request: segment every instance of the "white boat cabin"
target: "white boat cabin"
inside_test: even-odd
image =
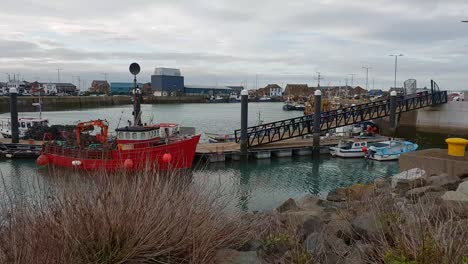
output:
[[[116,129],[117,137],[117,141],[145,141],[155,139],[163,138],[167,138],[171,136],[179,134],[179,126],[176,124],[157,124],[159,125],[145,126],[140,126],[128,127],[120,128]]]
[[[347,141],[342,141],[340,142],[338,147],[342,149],[356,149],[360,150],[364,147],[366,147],[368,146],[366,141],[359,141],[345,140]]]
[[[20,137],[24,137],[25,133],[31,128],[35,126],[47,126],[48,124],[48,120],[46,119],[41,118],[25,117],[20,117],[22,118],[18,118],[19,128],[19,135]],[[3,137],[7,137],[7,138],[11,137],[12,134],[11,129],[11,119],[2,119],[4,120],[0,120],[0,133],[1,133]]]

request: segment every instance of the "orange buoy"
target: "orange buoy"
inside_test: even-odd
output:
[[[133,168],[134,164],[133,160],[131,159],[126,159],[124,162],[124,168],[129,169]]]
[[[44,166],[48,164],[49,162],[48,157],[46,155],[42,154],[37,158],[36,163],[39,166]]]
[[[172,159],[172,155],[169,153],[165,153],[162,157],[163,162],[168,163],[170,163]]]

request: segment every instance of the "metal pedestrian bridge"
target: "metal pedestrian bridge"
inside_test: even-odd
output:
[[[283,120],[250,127],[247,130],[247,143],[248,147],[253,147],[297,137],[300,137],[305,135],[314,133],[313,125],[315,114]],[[326,112],[321,112],[320,119],[320,132],[326,131],[340,127],[356,124],[361,122],[390,116],[391,113],[390,100],[381,100],[378,101],[347,107]],[[396,105],[395,114],[406,112],[447,103],[447,91],[435,91],[433,87],[430,92],[406,95],[396,98]],[[240,142],[241,129],[234,131],[236,143]]]

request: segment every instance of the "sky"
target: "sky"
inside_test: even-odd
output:
[[[57,82],[59,68],[61,81],[77,83],[80,78],[82,89],[89,86],[92,80],[104,79],[106,74],[108,81],[131,81],[132,77],[128,72],[128,64],[138,62],[142,69],[137,81],[149,82],[155,67],[180,68],[187,84],[224,85],[245,85],[249,88],[262,87],[269,83],[276,83],[283,87],[288,83],[308,83],[311,87],[317,84],[317,71],[321,74],[321,85],[351,85],[351,74],[355,74],[352,83],[366,88],[366,70],[361,67],[369,67],[368,88],[388,89],[394,82],[395,59],[389,54],[404,54],[398,60],[397,87],[408,78],[417,79],[419,87],[429,86],[430,80],[434,78],[441,88],[451,90],[468,90],[468,24],[460,21],[468,19],[468,0],[374,0],[370,1],[308,0],[281,1],[277,0],[137,0],[128,1],[114,0],[4,0],[0,10],[0,82],[15,74],[20,74],[20,79]]]

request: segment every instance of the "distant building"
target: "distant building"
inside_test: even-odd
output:
[[[111,82],[110,85],[110,93],[114,95],[127,95],[131,94],[132,90],[134,87],[134,83],[132,82]],[[138,83],[136,84],[140,89],[143,87],[142,83]]]
[[[184,78],[181,74],[180,69],[164,68],[155,68],[154,75],[151,76],[151,87],[155,95],[167,96],[179,94],[184,92]]]
[[[315,88],[308,87],[308,85],[306,84],[287,84],[284,92],[283,96],[288,97],[294,97],[296,96],[307,97],[314,94]]]
[[[74,84],[70,83],[55,83],[56,89],[57,89],[57,93],[69,94],[70,95],[76,95],[78,94],[78,90],[77,88]]]
[[[244,86],[226,86],[230,88],[231,88],[233,93],[235,93],[239,95],[244,88]]]
[[[368,91],[368,95],[374,97],[378,96],[382,96],[384,95],[384,91],[383,91],[380,89],[373,89]]]
[[[58,92],[57,87],[55,83],[42,83],[41,85],[41,89],[44,93],[46,95],[56,95]]]
[[[143,95],[153,95],[152,86],[151,88],[151,84],[150,82],[148,83],[144,83],[142,87],[142,91]]]
[[[219,86],[199,85],[185,85],[184,89],[185,93],[185,95],[207,95],[211,96],[222,95],[230,95],[233,91],[233,89],[227,86]]]
[[[89,92],[93,93],[104,94],[108,94],[110,91],[110,86],[108,82],[104,80],[93,80],[89,89]]]
[[[266,87],[258,89],[257,92],[257,97],[267,96],[270,97],[277,97],[282,96],[282,89],[279,85],[275,84],[268,84]]]
[[[396,91],[397,93],[397,95],[404,95],[405,93],[405,92],[404,88],[396,87],[398,88],[393,87],[391,89],[390,87],[389,93],[393,92],[391,91]]]

